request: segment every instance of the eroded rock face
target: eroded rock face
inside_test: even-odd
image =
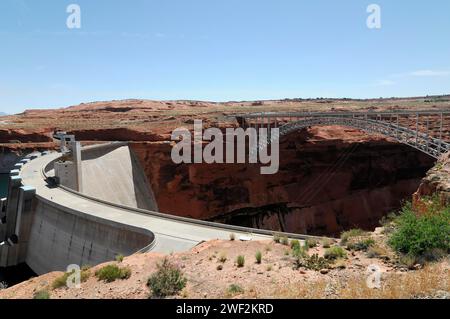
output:
[[[450,153],[447,153],[440,158],[438,163],[431,169],[427,172],[426,177],[422,180],[418,189],[413,196],[413,203],[417,208],[421,206],[421,200],[425,197],[436,195],[440,198],[442,204],[450,204]]]
[[[42,129],[33,131],[29,131],[20,129],[0,129],[0,143],[14,143],[15,141],[19,141],[22,143],[45,142],[49,142],[53,141],[52,136],[53,132],[49,129]]]
[[[259,165],[205,164],[175,165],[170,158],[171,144],[166,142],[152,143],[134,143],[132,147],[140,159],[151,184],[161,212],[201,219],[218,221],[254,227],[300,233],[334,235],[345,229],[356,227],[371,229],[377,226],[381,217],[399,207],[402,199],[408,199],[416,191],[421,179],[433,164],[433,159],[411,148],[380,137],[368,136],[359,131],[341,127],[320,127],[294,133],[283,139],[280,145],[280,171],[275,175],[260,175]]]

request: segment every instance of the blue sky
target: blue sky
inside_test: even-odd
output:
[[[357,98],[425,95],[450,93],[450,2],[446,0],[423,1],[389,0],[308,0],[113,0],[0,0],[0,112],[15,113],[25,109],[62,107],[90,101],[135,98],[160,99],[190,99],[224,101],[305,97],[352,97]],[[382,28],[378,30],[366,28],[367,6],[372,3],[380,4]],[[81,6],[81,29],[68,29],[66,8],[71,2]]]

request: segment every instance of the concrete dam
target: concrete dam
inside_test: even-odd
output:
[[[235,233],[238,240],[269,239],[274,232],[269,231],[222,224],[168,215],[158,212],[158,208],[151,189],[133,152],[126,143],[112,143],[79,148],[74,157],[80,157],[79,168],[82,172],[77,180],[73,175],[73,162],[66,159],[64,153],[56,152],[48,152],[31,154],[17,164],[10,174],[7,198],[1,199],[1,214],[0,237],[3,241],[0,245],[0,267],[7,267],[25,263],[37,274],[41,274],[56,270],[65,271],[68,265],[93,265],[112,260],[119,254],[126,255],[150,251],[165,253],[187,250],[204,241],[215,239],[229,239],[231,233]],[[306,238],[301,235],[287,234],[292,238]]]

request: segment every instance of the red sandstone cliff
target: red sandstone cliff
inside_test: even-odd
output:
[[[171,143],[133,143],[133,148],[140,158],[148,178],[151,182],[161,212],[202,219],[214,220],[261,228],[315,234],[336,234],[346,228],[357,227],[374,228],[383,215],[398,208],[402,199],[408,199],[417,188],[421,178],[432,165],[432,159],[410,148],[379,137],[370,137],[361,132],[341,127],[325,127],[309,129],[290,135],[282,141],[280,148],[281,160],[279,173],[272,175],[260,175],[258,165],[207,164],[175,165],[170,158]]]
[[[131,100],[89,103],[58,110],[35,110],[1,118],[0,125],[0,146],[5,152],[25,150],[36,147],[56,147],[51,141],[51,133],[57,129],[74,133],[81,141],[113,141],[120,140],[135,141],[133,146],[143,165],[157,198],[159,206],[163,212],[197,218],[217,220],[246,225],[297,232],[334,234],[345,228],[356,226],[372,228],[385,213],[398,207],[400,199],[408,199],[417,188],[421,179],[433,162],[430,158],[406,146],[400,145],[379,137],[369,136],[357,131],[340,127],[316,128],[290,135],[281,144],[281,168],[279,173],[273,176],[260,176],[258,166],[240,165],[174,165],[170,158],[170,131],[181,126],[191,126],[193,119],[203,119],[207,126],[227,126],[224,115],[242,112],[281,111],[311,111],[378,110],[409,109],[411,100],[395,100],[347,101],[332,100],[328,101],[302,100],[215,103],[191,101],[169,101],[165,102],[138,100]],[[450,103],[443,102],[431,107],[447,108]],[[415,102],[415,107],[420,108],[420,102]],[[429,104],[424,104],[422,108],[430,108]],[[12,139],[22,142],[13,144]],[[428,186],[422,185],[422,192]]]

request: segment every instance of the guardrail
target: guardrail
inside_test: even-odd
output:
[[[244,114],[233,115],[242,126],[256,128],[279,128],[279,134],[273,136],[269,134],[268,140],[269,144],[273,141],[296,130],[312,126],[331,125],[341,125],[353,127],[371,133],[377,133],[393,138],[399,142],[413,147],[437,159],[442,155],[450,151],[450,110],[436,111],[438,110],[429,110],[427,111],[402,111],[380,112],[349,112],[311,113],[303,112],[299,113],[291,112],[276,113],[276,112]],[[267,147],[266,143],[262,143],[259,147]]]

